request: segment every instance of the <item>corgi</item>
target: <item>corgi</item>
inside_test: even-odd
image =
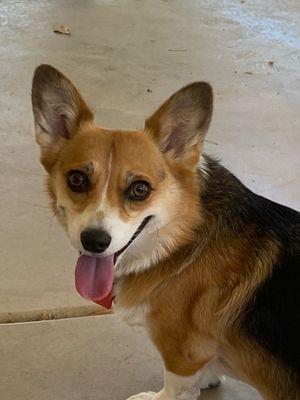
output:
[[[110,130],[93,123],[93,114],[71,81],[52,66],[42,65],[35,70],[32,88],[32,101],[36,136],[41,152],[41,161],[47,172],[47,186],[54,211],[79,255],[75,271],[75,284],[80,295],[109,309],[113,307],[131,321],[144,324],[164,363],[164,388],[157,393],[147,392],[132,396],[129,400],[197,400],[203,388],[219,385],[219,376],[227,374],[255,386],[265,400],[300,400],[300,319],[299,304],[300,282],[300,213],[253,193],[215,159],[203,153],[203,142],[211,121],[213,109],[213,94],[211,86],[204,82],[195,82],[176,92],[147,119],[143,130],[137,131]]]

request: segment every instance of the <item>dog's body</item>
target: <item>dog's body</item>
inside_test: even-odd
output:
[[[165,363],[165,388],[159,393],[146,392],[130,398],[150,400],[197,400],[201,388],[217,384],[216,374],[230,374],[255,386],[267,400],[300,400],[300,368],[299,339],[300,315],[298,311],[300,254],[300,213],[254,194],[214,159],[203,154],[198,168],[203,141],[212,113],[212,93],[209,84],[195,82],[175,94],[147,121],[145,130],[138,132],[109,131],[92,125],[92,114],[70,81],[52,67],[42,66],[37,69],[33,84],[33,101],[37,138],[42,150],[42,162],[49,173],[48,185],[55,211],[66,228],[73,244],[83,254],[79,259],[76,270],[76,287],[83,296],[109,307],[112,299],[111,288],[114,283],[115,307],[133,322],[145,324],[154,343],[160,352]],[[91,284],[89,270],[97,275]]]

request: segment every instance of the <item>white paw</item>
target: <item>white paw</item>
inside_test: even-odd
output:
[[[201,387],[200,385],[201,390],[211,389],[219,387],[221,383],[221,380],[217,377],[215,377],[215,378],[207,380],[205,380],[201,381]]]
[[[217,367],[217,364],[213,363],[210,363],[201,370],[200,374],[199,385],[201,389],[210,389],[218,387],[221,383],[219,372],[220,372]]]
[[[126,400],[152,400],[156,393],[154,392],[145,392],[132,396]]]

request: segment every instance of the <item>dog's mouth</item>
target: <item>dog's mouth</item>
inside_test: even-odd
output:
[[[108,256],[102,257],[82,255],[79,256],[76,266],[75,275],[75,285],[77,290],[81,296],[88,300],[90,300],[110,310],[113,300],[114,266],[117,260],[140,234],[146,226],[152,217],[153,216],[148,216],[142,222],[126,245],[114,254]]]
[[[116,264],[116,262],[118,258],[130,245],[138,236],[142,231],[148,223],[152,217],[153,216],[150,216],[146,217],[135,232],[127,244],[122,248],[114,254],[114,261]]]

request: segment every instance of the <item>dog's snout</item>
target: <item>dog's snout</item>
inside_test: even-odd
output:
[[[111,240],[111,236],[106,232],[102,229],[94,227],[91,227],[84,229],[81,234],[81,242],[84,249],[93,253],[100,253],[104,251],[109,247]]]

